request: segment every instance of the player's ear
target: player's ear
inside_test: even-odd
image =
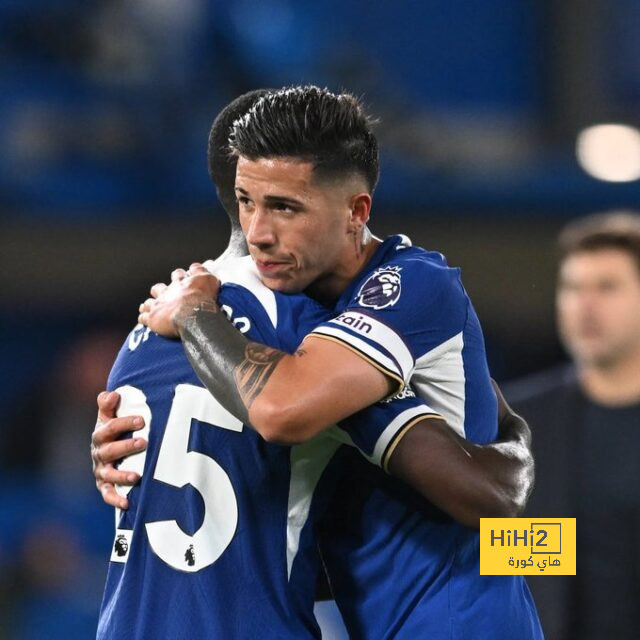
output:
[[[350,209],[351,209],[350,227],[352,231],[356,233],[361,231],[366,225],[369,219],[372,201],[371,195],[365,192],[361,192],[352,196]]]

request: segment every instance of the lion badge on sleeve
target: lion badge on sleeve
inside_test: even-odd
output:
[[[402,268],[397,266],[388,266],[376,270],[365,282],[362,286],[358,294],[358,301],[360,305],[378,310],[392,306],[398,301],[401,293],[401,277],[400,272]]]

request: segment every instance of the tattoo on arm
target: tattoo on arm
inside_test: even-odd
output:
[[[249,409],[268,381],[280,360],[284,357],[285,353],[258,343],[250,342],[245,349],[245,359],[236,367],[235,378],[240,395],[247,409]]]
[[[173,319],[173,323],[176,331],[180,334],[188,322],[192,321],[196,316],[200,312],[207,314],[216,314],[220,312],[220,308],[216,301],[202,301],[197,304],[193,305],[186,304],[182,305]]]
[[[196,373],[205,386],[224,407],[245,424],[250,425],[248,412],[253,403],[263,390],[279,363],[288,353],[255,342],[251,342],[233,327],[216,304],[208,303],[200,303],[189,308],[174,321],[181,336],[186,354]],[[301,347],[295,354],[300,358],[305,352]]]

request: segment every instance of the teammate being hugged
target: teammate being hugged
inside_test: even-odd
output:
[[[131,332],[116,360],[107,385],[115,392],[101,398],[104,407],[111,408],[119,396],[118,416],[105,424],[104,430],[139,428],[129,416],[144,424],[137,438],[119,442],[104,441],[114,451],[114,460],[135,450],[133,445],[147,439],[147,450],[128,456],[118,469],[109,468],[108,482],[98,481],[104,497],[116,508],[116,530],[98,628],[98,639],[206,638],[316,638],[320,634],[312,612],[317,569],[314,543],[298,545],[301,561],[288,567],[287,538],[291,492],[290,448],[265,443],[260,436],[229,414],[200,383],[178,342],[163,338],[140,325]],[[289,352],[296,348],[302,327],[310,328],[327,313],[304,296],[280,296],[262,285],[250,257],[244,257],[244,241],[232,215],[232,239],[217,272],[226,282],[220,294],[220,303],[235,330]],[[232,190],[224,187],[235,171],[220,153],[221,143],[225,145],[231,123],[265,91],[244,95],[227,107],[215,121],[210,141],[211,173],[220,180],[219,198],[233,212],[236,206]],[[116,494],[112,483],[122,483]]]

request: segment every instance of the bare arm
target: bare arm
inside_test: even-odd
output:
[[[462,524],[477,528],[480,517],[511,517],[519,515],[523,510],[533,485],[534,469],[530,446],[530,432],[526,422],[512,411],[496,386],[500,410],[499,441],[488,445],[475,445],[461,438],[440,419],[426,419],[412,427],[399,442],[389,460],[389,472],[407,483],[429,500]],[[115,412],[119,402],[118,393],[104,393],[98,396],[98,421],[92,439],[92,458],[96,485],[106,503],[124,509],[128,507],[127,499],[115,492],[115,484],[128,485],[136,484],[140,478],[137,474],[116,469],[115,464],[120,460],[143,449],[147,445],[143,438],[118,439],[122,434],[140,429],[144,424],[139,416],[117,418]]]
[[[253,426],[266,440],[291,444],[309,439],[325,428],[387,396],[401,384],[346,347],[327,340],[311,337],[292,355],[248,340],[233,328],[215,302],[220,283],[200,266],[192,266],[189,277],[174,280],[170,286],[156,285],[157,300],[149,299],[141,307],[139,321],[160,334],[178,336],[182,339],[186,354],[201,381],[223,406],[246,424]]]
[[[500,409],[499,440],[489,445],[475,445],[460,437],[442,419],[426,419],[414,426],[404,435],[391,455],[388,466],[390,473],[410,485],[434,504],[463,524],[478,528],[480,517],[517,517],[524,509],[534,483],[534,465],[530,447],[531,435],[527,423],[510,409],[496,385]]]
[[[215,304],[219,282],[199,267],[191,268],[189,278],[178,279],[155,300],[149,300],[142,306],[139,320],[159,333],[178,335],[182,338],[187,355],[200,379],[227,409],[246,424],[251,424],[266,440],[284,443],[294,443],[308,439],[327,427],[389,395],[396,382],[342,345],[312,337],[293,355],[247,340],[233,328]],[[514,515],[523,507],[532,484],[533,467],[526,439],[527,424],[512,414],[501,425],[512,439],[484,447],[474,445],[459,437],[441,421],[432,420],[428,428],[413,428],[402,438],[390,461],[389,470],[460,521],[477,526],[479,517],[494,515]]]

